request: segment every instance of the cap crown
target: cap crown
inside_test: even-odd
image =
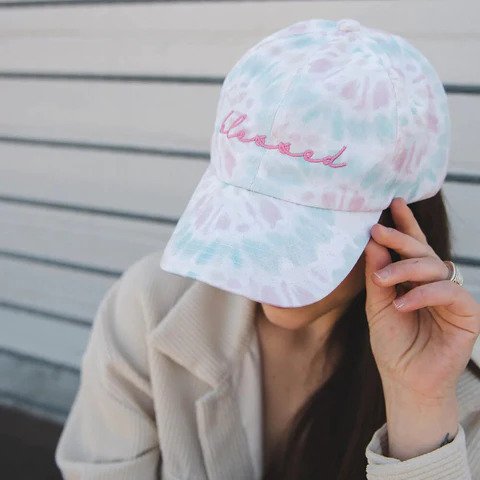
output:
[[[211,162],[217,176],[226,183],[299,204],[336,210],[367,211],[386,209],[395,196],[403,196],[408,203],[432,196],[440,189],[446,175],[450,142],[450,121],[446,94],[438,74],[426,58],[406,40],[399,36],[363,26],[353,19],[332,20],[313,19],[295,23],[268,36],[252,47],[240,58],[227,75],[221,89],[211,146]]]

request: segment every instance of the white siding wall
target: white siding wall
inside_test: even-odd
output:
[[[222,78],[242,53],[264,36],[295,21],[313,17],[358,19],[362,23],[401,34],[411,41],[434,63],[449,91],[467,85],[480,92],[480,8],[476,0],[357,1],[205,2],[102,3],[94,2],[0,2],[0,403],[11,404],[63,421],[78,385],[79,363],[88,338],[90,324],[103,294],[116,277],[136,259],[163,246],[207,164],[209,142]],[[467,287],[480,299],[480,229],[478,218],[480,184],[449,182],[445,188],[454,229],[456,255],[471,266],[464,265]],[[480,94],[450,93],[454,138],[450,173],[468,174],[470,179],[480,178],[479,138],[480,124]]]

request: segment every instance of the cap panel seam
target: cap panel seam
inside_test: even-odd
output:
[[[381,65],[385,72],[392,87],[395,98],[395,111],[396,123],[395,127],[396,129],[392,155],[392,159],[396,158],[398,148],[399,134],[399,119],[398,104],[399,100],[398,93],[393,80],[390,74],[389,70],[385,65],[382,56],[373,51],[367,44],[366,46],[372,54],[381,60]],[[391,67],[393,64],[392,58],[386,52],[382,52],[388,60]],[[392,174],[390,179],[389,186],[395,179],[395,175]],[[376,44],[381,47],[381,46],[375,37],[371,37]],[[390,171],[394,171],[393,169]]]
[[[268,134],[269,138],[271,138],[273,129],[278,112],[282,106],[286,98],[288,93],[295,82],[298,81],[298,77],[300,73],[305,67],[309,65],[310,60],[317,52],[316,48],[312,48],[313,51],[310,53],[305,61],[302,65],[298,67],[291,79],[289,84],[282,97],[273,116],[269,133]],[[263,159],[267,152],[265,150],[259,160],[256,171],[250,184],[247,189],[253,191],[252,189],[256,179]],[[326,36],[326,32],[321,35]]]
[[[220,182],[226,186],[235,188],[245,190],[252,193],[265,196],[279,201],[293,204],[310,209],[325,210],[342,212],[359,213],[376,212],[380,212],[383,210],[381,209],[359,210],[355,211],[350,210],[346,210],[335,208],[327,208],[318,206],[310,205],[303,204],[292,200],[283,198],[266,193],[254,190],[250,188],[230,183],[227,182],[218,176],[212,170],[211,175],[215,176],[216,180]]]

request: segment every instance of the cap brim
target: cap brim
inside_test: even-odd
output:
[[[307,206],[279,199],[225,183],[216,177],[210,164],[192,195],[165,248],[159,265],[165,271],[199,280],[213,286],[260,302],[282,307],[295,307],[307,305],[322,299],[335,289],[350,272],[361,255],[370,237],[370,229],[379,219],[382,211],[355,212],[325,209]]]

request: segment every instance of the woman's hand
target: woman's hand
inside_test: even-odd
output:
[[[366,311],[369,324],[371,345],[382,379],[394,381],[413,392],[428,399],[438,398],[455,389],[457,382],[471,355],[474,343],[480,331],[480,306],[465,288],[449,281],[449,269],[428,244],[412,212],[403,199],[397,198],[391,202],[392,216],[397,228],[393,229],[377,224],[371,230],[372,237],[366,248],[366,286],[367,292]],[[414,287],[398,297],[395,286],[404,282],[413,282]],[[399,253],[402,260],[393,263],[387,247]]]
[[[390,207],[396,228],[388,228],[376,223],[371,231],[371,237],[365,251],[366,273],[366,312],[369,325],[371,347],[382,379],[386,401],[389,444],[403,441],[393,431],[394,424],[397,433],[402,431],[405,444],[397,448],[398,454],[406,458],[415,454],[408,446],[413,432],[405,433],[406,429],[414,428],[428,430],[429,415],[432,414],[431,424],[441,425],[440,417],[451,416],[449,424],[445,418],[443,426],[448,425],[451,435],[455,436],[456,419],[455,415],[456,385],[470,358],[474,344],[480,332],[480,306],[465,288],[448,280],[450,273],[448,268],[429,245],[412,212],[403,199],[395,198]],[[393,263],[387,247],[399,253],[401,260]],[[425,440],[423,447],[418,446],[419,453],[435,448]],[[396,286],[406,292],[398,296]],[[407,418],[415,418],[409,426]],[[404,413],[399,413],[399,409],[404,408]],[[422,421],[428,423],[421,426]]]

